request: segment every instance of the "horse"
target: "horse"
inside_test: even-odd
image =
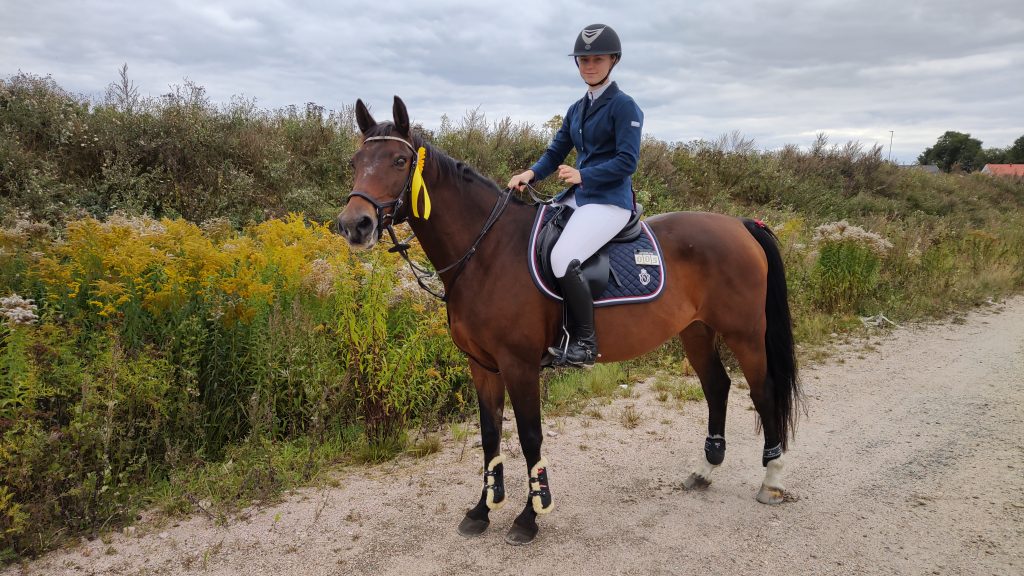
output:
[[[489,512],[505,505],[504,468],[500,445],[506,391],[512,405],[529,477],[527,503],[506,534],[505,541],[516,546],[534,541],[538,533],[538,516],[551,511],[553,503],[542,443],[540,375],[542,359],[561,331],[562,305],[533,288],[526,258],[536,207],[512,197],[512,193],[463,163],[451,158],[411,130],[406,104],[395,95],[392,121],[377,123],[361,99],[356,102],[356,119],[363,140],[351,160],[354,187],[333,226],[354,248],[371,249],[387,230],[399,251],[403,251],[391,225],[407,221],[443,284],[452,341],[466,354],[478,399],[485,481],[478,503],[467,511],[457,530],[464,536],[479,536],[490,526]],[[660,296],[651,302],[602,307],[594,312],[601,362],[619,362],[648,353],[673,337],[678,337],[704,391],[708,407],[708,429],[703,459],[684,482],[686,489],[707,488],[713,472],[724,460],[727,399],[731,383],[716,346],[716,335],[731,349],[745,377],[764,437],[763,465],[767,471],[755,499],[769,505],[784,501],[783,456],[796,425],[797,405],[801,400],[784,268],[776,236],[762,222],[713,213],[672,212],[645,219],[659,240],[668,282]]]

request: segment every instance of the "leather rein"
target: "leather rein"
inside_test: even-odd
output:
[[[481,242],[500,217],[509,203],[512,193],[512,189],[506,189],[500,194],[491,212],[471,246],[459,259],[439,270],[431,271],[414,263],[408,255],[409,243],[415,236],[415,232],[404,241],[399,241],[393,227],[408,220],[407,216],[395,220],[395,215],[404,204],[406,196],[410,194],[418,157],[416,149],[405,139],[393,136],[375,136],[365,138],[363,142],[393,140],[403,143],[413,152],[408,179],[402,192],[392,201],[380,203],[363,191],[353,190],[346,198],[346,203],[353,197],[358,197],[370,203],[375,208],[377,219],[377,232],[378,241],[386,230],[394,246],[387,251],[399,253],[408,264],[421,289],[444,302],[448,301],[449,294],[454,287],[455,282],[464,270],[468,262],[476,252]],[[447,289],[440,294],[431,289],[423,280],[452,271],[455,271]]]

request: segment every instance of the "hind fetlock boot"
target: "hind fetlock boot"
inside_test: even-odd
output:
[[[596,333],[594,327],[594,315],[593,298],[588,284],[582,274],[579,260],[572,260],[564,277],[558,279],[570,320],[569,324],[571,332],[569,344],[563,355],[559,349],[554,365],[568,365],[592,368],[598,356]]]

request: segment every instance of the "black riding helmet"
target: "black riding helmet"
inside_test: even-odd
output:
[[[613,61],[608,74],[599,83],[589,85],[596,87],[604,83],[617,63],[621,60],[621,44],[617,33],[609,26],[601,24],[592,24],[583,29],[576,39],[573,53],[569,55],[574,57],[575,63],[579,67],[578,57],[586,55],[613,55]]]
[[[617,33],[609,26],[601,24],[594,24],[585,27],[577,37],[573,52],[570,56],[576,57],[586,55],[593,55],[610,54],[616,56],[616,62],[621,59],[621,44]]]

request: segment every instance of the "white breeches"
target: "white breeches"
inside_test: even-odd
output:
[[[618,206],[599,204],[588,204],[577,207],[574,194],[558,203],[576,208],[551,252],[551,263],[554,275],[559,278],[564,277],[571,260],[578,260],[582,263],[601,248],[623,228],[631,216],[631,211]]]

